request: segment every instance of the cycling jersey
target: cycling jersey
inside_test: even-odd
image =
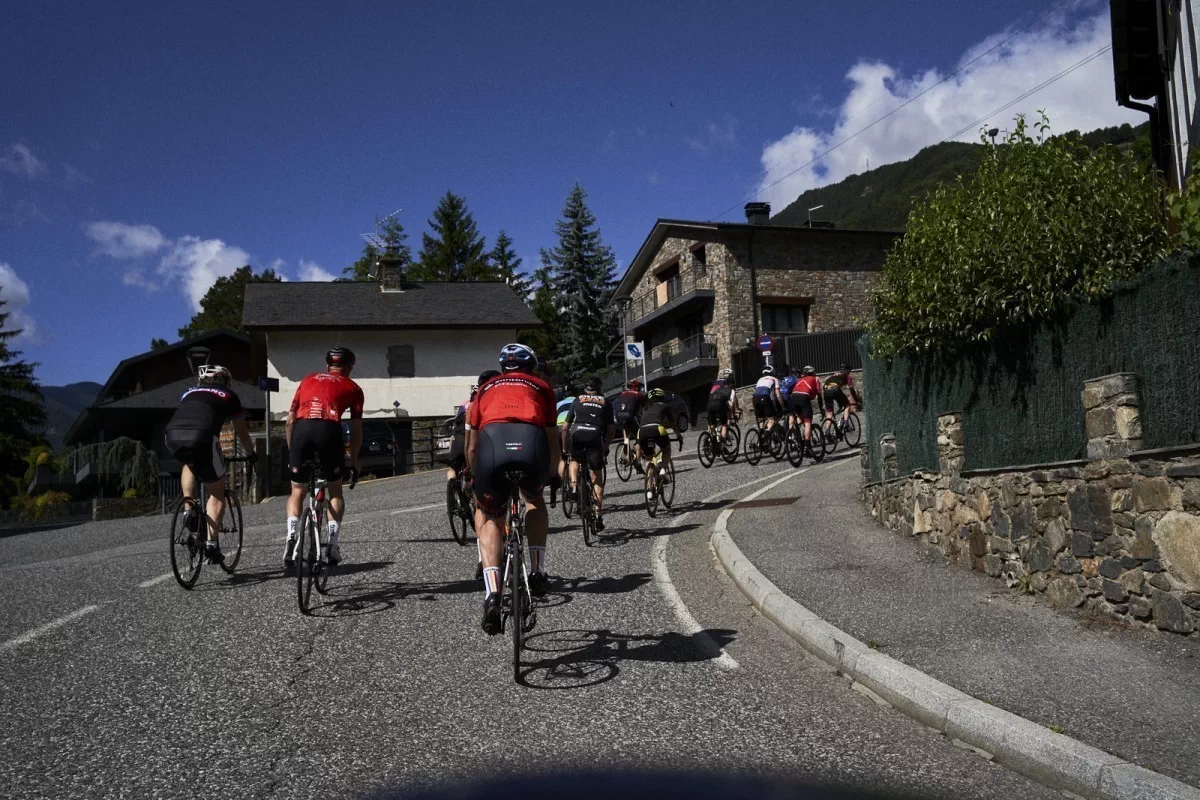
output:
[[[465,435],[466,420],[467,412],[471,403],[469,400],[456,407],[454,420],[453,424],[452,435],[456,437]]]
[[[364,395],[359,385],[345,375],[329,372],[312,374],[303,379],[297,388],[291,404],[291,413],[296,420],[308,419],[315,420],[338,421],[346,410],[349,410],[351,419],[361,419],[363,415]]]
[[[630,389],[623,392],[617,397],[613,404],[614,414],[619,415],[635,415],[640,412],[646,401],[646,395],[639,390],[634,390]]]
[[[612,407],[604,397],[600,395],[584,394],[574,399],[573,403],[566,413],[564,423],[570,425],[573,432],[577,430],[605,432],[609,426],[615,424],[614,413]]]
[[[556,421],[554,392],[547,382],[539,376],[518,372],[510,372],[492,379],[479,388],[475,401],[470,404],[467,416],[467,429],[472,430],[482,430],[485,426],[495,423],[521,423],[543,427],[556,427]]]
[[[806,375],[801,377],[793,389],[793,394],[799,393],[811,398],[819,396],[821,392],[820,382],[816,375]]]
[[[780,390],[785,399],[790,395],[799,379],[797,376],[790,375],[783,378],[780,382]]]
[[[557,425],[561,426],[566,422],[566,418],[576,398],[574,397],[568,397],[557,402],[556,409],[556,419]]]
[[[715,383],[710,391],[709,404],[711,406],[716,403],[728,404],[733,393],[733,386],[722,382]]]
[[[668,407],[663,402],[655,402],[648,406],[642,416],[642,427],[660,425],[666,428],[674,430],[675,425],[675,421]]]
[[[167,430],[185,430],[205,432],[210,436],[218,435],[225,422],[230,419],[240,419],[244,417],[244,411],[237,394],[231,390],[216,386],[196,386],[186,390],[181,397],[179,407],[168,424]]]
[[[759,397],[768,395],[772,395],[779,385],[778,381],[774,376],[768,375],[764,375],[756,384],[754,392],[754,396]]]
[[[844,373],[835,373],[827,378],[823,386],[827,389],[839,389],[843,387],[851,389],[854,389],[853,379],[849,372]]]

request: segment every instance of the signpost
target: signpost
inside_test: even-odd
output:
[[[271,413],[270,394],[279,391],[279,378],[259,377],[259,388],[264,392],[265,400],[265,456],[264,460],[265,466],[265,496],[271,496],[271,480],[272,476],[271,467]]]
[[[644,342],[629,342],[625,344],[626,356],[626,366],[636,368],[640,365],[642,373],[642,377],[643,391],[647,386],[646,360],[645,355]]]
[[[768,334],[764,333],[757,341],[757,346],[763,354],[764,366],[773,366],[772,354],[773,356],[774,339]]]

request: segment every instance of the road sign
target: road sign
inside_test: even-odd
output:
[[[634,365],[641,362],[644,358],[644,346],[642,342],[630,342],[626,344],[626,353],[627,363]]]
[[[758,339],[757,344],[760,350],[764,352],[770,352],[773,350],[774,340],[769,334],[764,334]]]
[[[265,392],[279,392],[279,378],[261,377],[259,379],[259,389]]]

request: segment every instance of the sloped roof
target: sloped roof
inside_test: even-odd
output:
[[[196,379],[186,378],[150,390],[133,394],[105,403],[93,406],[92,410],[103,411],[112,409],[131,410],[172,409],[177,407],[183,393],[189,388],[196,385]],[[248,410],[261,410],[265,408],[263,392],[256,386],[241,381],[233,380],[231,388],[238,396],[244,408]]]
[[[192,338],[180,341],[158,350],[150,350],[122,360],[113,371],[107,381],[96,396],[98,400],[111,394],[114,386],[126,371],[131,367],[149,360],[161,358],[181,351],[185,352],[192,347],[204,344],[220,337],[228,337],[249,346],[250,341],[248,336],[237,331],[226,329],[218,329]]]
[[[540,327],[541,323],[511,287],[501,282],[426,282],[405,284],[402,291],[382,291],[376,282],[264,282],[247,284],[243,312],[243,324],[246,329],[299,329],[490,328],[526,329]]]

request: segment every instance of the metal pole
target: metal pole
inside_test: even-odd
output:
[[[630,299],[624,303],[624,309],[622,315],[622,356],[624,375],[623,389],[628,386],[629,381],[628,370],[628,354],[627,345],[628,341],[627,324],[629,314],[632,300]]]
[[[265,404],[266,408],[265,423],[265,433],[266,437],[264,462],[265,466],[264,497],[271,497],[271,428],[270,391],[265,391]]]

